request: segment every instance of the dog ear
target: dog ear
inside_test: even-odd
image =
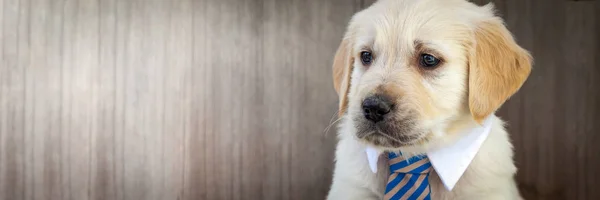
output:
[[[334,58],[333,65],[333,77],[334,87],[339,97],[339,108],[338,115],[342,116],[346,111],[348,103],[347,97],[349,92],[354,60],[352,54],[351,45],[348,38],[344,38],[338,48]]]
[[[469,108],[472,115],[479,124],[488,116],[493,113],[510,97],[519,90],[531,72],[532,59],[529,53],[518,45],[511,34],[505,26],[502,20],[498,18],[493,19],[480,22],[474,32],[474,40],[469,57],[469,80],[468,84],[469,90]]]

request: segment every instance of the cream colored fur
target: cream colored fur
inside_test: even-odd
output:
[[[386,159],[380,159],[377,175],[370,171],[364,149],[373,143],[357,137],[358,118],[362,115],[361,102],[365,97],[374,93],[383,93],[392,98],[398,110],[390,114],[409,121],[409,132],[403,134],[413,136],[415,140],[401,146],[378,146],[381,150],[400,151],[406,154],[423,154],[433,148],[452,144],[463,131],[477,126],[485,116],[493,117],[493,126],[490,134],[469,167],[452,191],[446,191],[435,172],[430,177],[433,200],[455,199],[466,200],[521,199],[514,180],[516,168],[513,162],[513,150],[502,120],[493,113],[522,86],[531,71],[531,58],[527,52],[517,45],[500,18],[495,17],[493,5],[480,7],[463,0],[380,0],[370,7],[354,15],[338,51],[334,63],[334,84],[340,98],[340,125],[333,182],[327,200],[382,199],[388,173]],[[421,69],[415,61],[415,54],[430,53],[443,58],[443,63],[435,69]],[[363,66],[360,60],[360,51],[371,50],[375,56],[371,66]]]

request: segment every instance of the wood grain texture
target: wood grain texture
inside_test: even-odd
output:
[[[126,0],[0,0],[0,200],[47,199],[51,200],[216,199],[322,199],[328,190],[331,177],[335,131],[324,132],[336,112],[336,96],[331,83],[331,60],[351,14],[375,2],[371,0],[158,0],[148,1]],[[493,0],[520,44],[531,51],[537,60],[533,74],[522,90],[505,105],[499,113],[507,122],[514,141],[519,172],[517,178],[527,199],[600,199],[600,192],[593,187],[600,184],[599,132],[600,94],[596,86],[600,84],[599,49],[600,5],[597,1],[531,0]],[[478,0],[482,5],[489,0]]]
[[[14,200],[29,199],[85,200],[170,199],[320,199],[326,194],[330,182],[335,134],[324,132],[336,110],[336,97],[331,84],[331,60],[351,14],[361,6],[357,2],[335,1],[215,0],[127,1],[111,0],[0,0],[0,48],[0,199]]]
[[[600,184],[600,172],[596,169],[600,168],[600,148],[597,144],[600,127],[598,123],[600,114],[600,90],[596,87],[600,82],[600,70],[599,49],[600,35],[598,34],[600,22],[594,15],[600,16],[598,9],[600,2],[575,2],[567,4],[566,33],[566,49],[573,50],[565,53],[566,64],[572,68],[565,71],[559,82],[565,83],[561,87],[565,94],[563,98],[564,104],[564,124],[563,131],[572,137],[565,137],[566,153],[569,163],[576,163],[576,168],[566,171],[566,176],[574,178],[567,179],[567,184],[572,185],[567,191],[569,196],[574,196],[580,199],[595,199],[600,198],[600,192],[594,186]],[[574,30],[591,30],[589,31],[572,31]]]

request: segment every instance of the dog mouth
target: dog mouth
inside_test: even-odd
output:
[[[392,120],[392,119],[380,122],[374,123],[359,119],[355,119],[355,122],[357,130],[356,135],[359,139],[376,146],[391,148],[396,148],[410,146],[415,144],[422,139],[419,131],[415,129],[413,123],[408,120]]]
[[[361,139],[376,146],[395,148],[413,145],[418,138],[419,137],[394,137],[389,134],[378,131],[373,131],[363,136],[358,136],[360,140]]]

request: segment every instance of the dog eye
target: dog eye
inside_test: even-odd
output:
[[[428,68],[437,66],[440,62],[440,60],[434,56],[429,54],[421,54],[420,58],[420,62],[419,60],[421,66],[424,67]]]
[[[372,52],[364,51],[362,52],[361,53],[361,60],[363,64],[363,65],[367,66],[371,64],[373,60],[373,57],[371,53]]]

